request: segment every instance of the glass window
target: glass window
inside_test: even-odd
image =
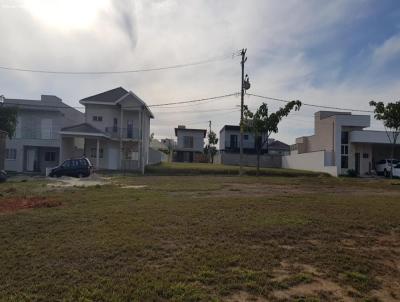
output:
[[[56,152],[52,151],[47,151],[49,152],[45,152],[45,161],[50,162],[54,162],[56,157]]]
[[[6,149],[5,159],[8,160],[16,160],[16,157],[17,153],[16,149]]]
[[[348,144],[348,132],[346,131],[342,131],[341,134],[341,144]]]
[[[341,158],[341,168],[348,168],[348,156],[346,155],[342,155]]]
[[[92,158],[96,158],[97,156],[97,149],[95,148],[91,148],[91,156]],[[103,158],[103,150],[101,147],[99,150],[99,158]]]
[[[93,121],[97,121],[101,122],[102,120],[102,116],[93,116],[92,120],[93,118]]]
[[[347,155],[348,153],[348,146],[346,145],[342,145],[341,148],[341,154],[343,154]]]
[[[363,153],[363,157],[364,159],[368,159],[369,158],[369,154],[367,153]]]
[[[249,135],[245,134],[244,136],[244,140],[248,140],[249,139]]]
[[[184,136],[184,148],[193,148],[193,136]]]

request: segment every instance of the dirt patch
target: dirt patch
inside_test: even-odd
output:
[[[266,302],[270,301],[264,298],[255,296],[243,291],[241,291],[225,298],[223,301],[230,302],[244,302],[248,301],[257,302]]]
[[[46,185],[49,187],[52,188],[58,188],[79,187],[101,186],[103,185],[110,184],[109,180],[98,176],[94,176],[94,175],[89,177],[83,178],[64,177],[58,178],[48,178],[53,182]]]
[[[125,189],[140,189],[148,187],[145,185],[123,185],[125,186],[120,186],[120,188]]]
[[[60,206],[61,202],[44,197],[17,197],[15,198],[7,198],[6,200],[0,201],[0,213],[6,213],[13,212],[25,209],[38,208],[47,208]]]

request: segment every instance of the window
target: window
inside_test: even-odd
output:
[[[342,131],[341,134],[341,168],[347,169],[348,167],[349,146],[348,143],[348,132],[346,131]]]
[[[347,170],[348,166],[348,157],[347,155],[343,155],[342,157],[341,155],[341,168],[346,168]]]
[[[238,136],[236,135],[230,135],[230,148],[234,149],[238,148]]]
[[[93,121],[96,121],[101,122],[102,120],[102,116],[93,116]]]
[[[97,156],[97,149],[95,148],[91,148],[91,153],[90,153],[92,158],[96,158]],[[99,158],[103,158],[103,150],[101,147],[99,150]]]
[[[364,159],[368,159],[369,158],[369,154],[367,153],[363,153],[363,157]]]
[[[50,162],[54,162],[56,159],[55,160],[56,156],[56,152],[52,151],[48,151],[50,152],[45,152],[45,161]]]
[[[113,120],[113,132],[117,132],[118,126],[118,120],[119,119],[115,118]]]
[[[341,134],[341,144],[348,144],[348,132],[344,131],[342,131]]]
[[[183,137],[184,139],[184,148],[193,148],[194,143],[193,142],[193,136],[185,136]]]
[[[249,139],[249,135],[245,134],[244,136],[244,140],[248,140]]]
[[[5,159],[8,160],[16,160],[16,158],[17,150],[15,149],[6,149]]]

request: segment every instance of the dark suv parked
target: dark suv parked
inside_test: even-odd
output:
[[[52,177],[70,176],[73,177],[87,177],[91,174],[92,170],[92,166],[88,158],[84,157],[76,159],[69,159],[65,161],[60,165],[52,169],[48,176]]]

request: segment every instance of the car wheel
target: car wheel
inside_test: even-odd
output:
[[[389,174],[387,170],[385,169],[383,174],[385,178],[386,177],[389,177]]]

